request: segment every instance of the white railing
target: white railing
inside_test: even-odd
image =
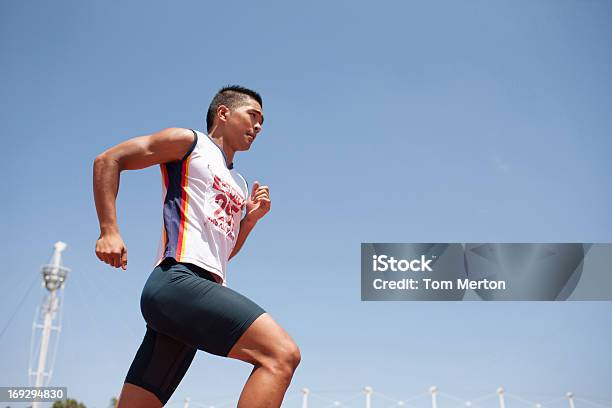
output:
[[[384,394],[369,385],[360,390],[350,391],[324,391],[318,392],[308,388],[304,388],[298,392],[290,392],[286,394],[282,407],[287,408],[333,408],[393,408],[397,407],[414,408],[612,408],[612,399],[607,399],[602,403],[589,398],[577,397],[571,392],[567,392],[558,397],[554,397],[540,401],[507,392],[503,387],[499,387],[496,391],[472,398],[466,398],[454,395],[441,391],[436,385],[422,392],[402,398],[398,398]],[[239,396],[215,397],[209,401],[197,401],[189,397],[180,402],[171,403],[165,406],[171,407],[194,408],[221,408],[236,407]]]

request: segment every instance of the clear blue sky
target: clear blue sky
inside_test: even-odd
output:
[[[414,394],[434,384],[451,393],[467,397],[492,392],[500,384],[516,394],[561,396],[565,392],[612,398],[612,306],[611,302],[506,303],[360,302],[359,242],[612,242],[612,74],[612,3],[605,0],[573,1],[306,2],[153,2],[3,1],[0,5],[2,159],[0,169],[4,175],[2,253],[4,262],[0,322],[3,328],[58,240],[69,243],[64,263],[72,269],[66,288],[64,326],[52,383],[68,386],[71,395],[92,407],[102,408],[117,394],[146,328],[139,309],[139,294],[150,272],[161,224],[161,187],[158,167],[123,174],[118,202],[120,228],[129,249],[129,270],[114,270],[96,260],[93,249],[99,232],[92,197],[92,161],[97,154],[124,139],[172,126],[203,128],[205,111],[216,89],[233,82],[257,89],[264,97],[265,127],[251,151],[235,156],[235,166],[249,180],[269,184],[273,205],[229,270],[230,285],[258,302],[280,322],[301,346],[303,357],[290,393],[306,385],[314,390],[358,389],[367,384],[397,397]],[[245,364],[199,353],[171,402],[178,402],[188,395],[200,402],[213,395],[237,395],[251,368]],[[32,317],[43,293],[37,285],[27,296],[0,342],[0,385],[26,384]]]

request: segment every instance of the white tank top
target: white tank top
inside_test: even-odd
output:
[[[182,160],[160,165],[162,175],[163,225],[156,265],[169,256],[180,262],[192,263],[214,274],[219,282],[227,287],[227,268],[228,258],[234,248],[248,194],[248,186],[244,178],[231,166],[227,166],[224,153],[218,145],[213,142],[209,136],[193,130],[195,136],[193,145]]]

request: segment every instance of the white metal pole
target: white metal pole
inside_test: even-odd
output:
[[[503,387],[499,387],[497,390],[499,400],[499,404],[500,408],[505,408],[504,391],[505,391]]]
[[[566,395],[567,399],[568,397],[569,407],[571,408],[575,408],[575,406],[573,398],[573,393],[571,392],[567,392]]]
[[[431,394],[432,408],[437,408],[437,400],[436,395],[438,390],[436,386],[431,386],[433,387],[430,387],[429,391]]]
[[[308,406],[308,397],[310,390],[307,388],[303,388],[302,391],[303,395],[302,400],[302,408],[307,408]]]
[[[41,388],[44,384],[44,379],[47,356],[53,320],[55,317],[59,302],[59,300],[56,294],[56,290],[62,286],[64,277],[60,277],[61,261],[61,255],[67,246],[64,242],[59,241],[54,244],[54,252],[51,261],[51,271],[44,272],[43,279],[51,279],[50,281],[44,280],[43,283],[49,291],[48,301],[44,306],[44,322],[42,332],[41,345],[37,368],[35,386]],[[33,402],[32,408],[41,408],[41,402]],[[57,284],[59,281],[59,287]]]
[[[366,400],[365,399],[366,405],[365,403],[366,408],[371,408],[371,396],[373,392],[373,388],[369,386],[366,386],[364,389]]]
[[[49,294],[48,302],[45,306],[45,313],[40,352],[38,363],[35,387],[42,387],[44,382],[44,375],[47,355],[52,322],[53,316],[54,318],[56,299],[55,292],[53,291]]]
[[[190,398],[188,397],[187,396],[184,400],[184,408],[189,408]]]

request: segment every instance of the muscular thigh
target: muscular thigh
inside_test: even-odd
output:
[[[268,313],[264,313],[255,320],[228,353],[228,357],[237,359],[255,364],[259,364],[267,359],[273,359],[278,355],[290,351],[297,347],[290,336]]]
[[[157,331],[168,335],[192,347],[217,355],[226,356],[235,343],[259,316],[265,312],[261,307],[236,291],[217,283],[212,279],[207,279],[207,272],[189,265],[172,263],[171,262],[155,268],[145,286],[141,300],[141,308],[147,324]]]

